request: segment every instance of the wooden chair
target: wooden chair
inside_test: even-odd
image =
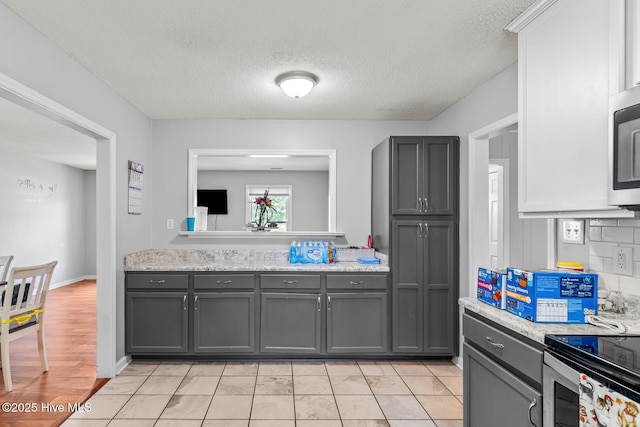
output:
[[[50,283],[52,274],[58,261],[54,261],[47,264],[27,267],[16,267],[11,270],[7,284],[3,287],[0,332],[0,357],[6,391],[12,391],[9,343],[14,340],[30,333],[37,333],[39,355],[43,371],[48,371],[48,365],[44,341],[43,324],[46,298]]]
[[[2,282],[6,281],[7,275],[8,274],[10,265],[13,259],[13,256],[0,256],[0,282]]]

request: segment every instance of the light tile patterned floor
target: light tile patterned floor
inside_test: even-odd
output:
[[[385,362],[363,361],[283,361],[227,362],[134,361],[119,375],[104,386],[88,401],[92,411],[73,414],[62,426],[69,427],[127,426],[192,427],[462,427],[462,371],[450,362],[432,361],[397,361]]]

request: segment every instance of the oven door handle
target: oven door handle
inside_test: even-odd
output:
[[[530,424],[534,426],[535,427],[537,427],[532,418],[532,411],[535,406],[537,406],[537,399],[535,398],[533,398],[528,408],[528,416]]]

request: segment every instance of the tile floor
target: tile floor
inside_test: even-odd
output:
[[[62,426],[67,427],[119,426],[200,427],[456,427],[462,427],[462,371],[450,362],[432,361],[397,361],[385,362],[363,361],[335,361],[317,362],[301,361],[215,362],[134,361],[119,375],[111,380],[89,399],[91,411],[74,413]]]

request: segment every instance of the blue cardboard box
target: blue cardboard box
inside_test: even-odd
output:
[[[477,299],[490,305],[500,309],[505,309],[506,303],[505,289],[506,283],[506,270],[493,270],[480,267],[478,270],[477,289]]]
[[[506,310],[527,320],[539,323],[559,323],[582,324],[587,323],[585,319],[587,315],[597,315],[597,298],[598,278],[597,274],[574,272],[563,270],[550,270],[528,271],[508,267],[506,285]]]

